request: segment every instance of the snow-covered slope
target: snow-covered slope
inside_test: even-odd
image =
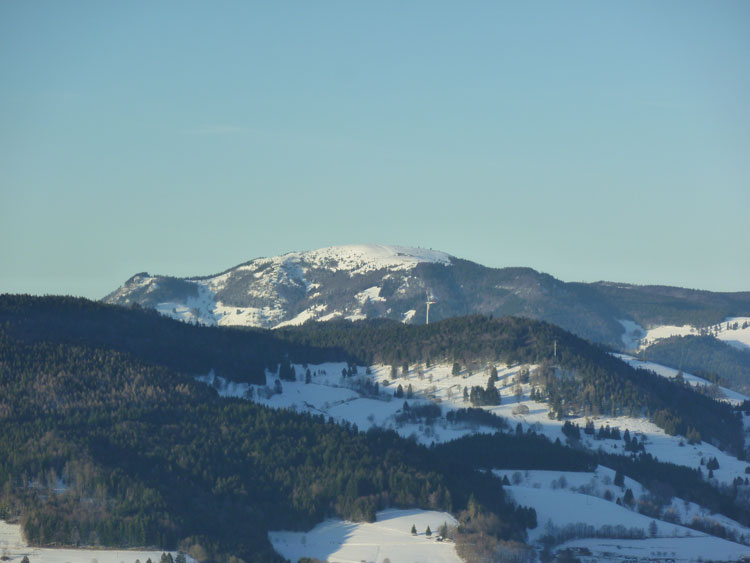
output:
[[[443,524],[451,527],[456,525],[456,521],[449,513],[419,510],[390,510],[378,512],[374,523],[357,523],[338,520],[327,520],[306,533],[277,531],[269,534],[272,545],[282,555],[291,561],[297,561],[302,557],[316,558],[322,561],[358,562],[362,561],[381,562],[387,559],[392,562],[429,563],[460,563],[461,559],[457,556],[454,543],[437,540],[437,532]],[[434,534],[428,537],[424,534],[428,526]],[[415,536],[410,533],[412,525],[418,530]]]
[[[304,323],[309,320],[330,320],[336,318],[358,319],[376,316],[410,319],[413,315],[402,302],[425,301],[426,284],[409,273],[420,264],[451,265],[451,256],[442,252],[425,249],[371,244],[328,247],[307,252],[293,252],[276,257],[256,259],[212,277],[180,279],[138,273],[116,291],[105,298],[107,302],[126,305],[136,303],[154,308],[163,314],[180,320],[208,325],[238,325],[271,328]],[[380,295],[385,288],[389,298]]]
[[[31,546],[24,540],[20,524],[9,524],[0,520],[0,555],[3,561],[21,562],[25,555],[32,563],[133,563],[137,561],[144,563],[148,560],[156,562],[161,560],[162,551],[135,550],[121,549],[98,549],[84,548],[80,549],[68,548],[59,549],[55,548],[42,548]],[[186,555],[187,563],[196,563],[192,557]],[[172,558],[176,557],[177,552],[171,552]]]
[[[622,338],[627,350],[635,350],[646,347],[660,340],[676,336],[712,336],[740,349],[750,349],[750,317],[730,317],[721,322],[707,326],[680,325],[659,325],[645,329],[633,321],[620,320],[625,330]]]
[[[284,261],[295,260],[300,263],[308,263],[313,267],[328,269],[335,272],[339,270],[346,271],[351,275],[360,274],[386,268],[396,270],[409,269],[422,262],[450,264],[450,256],[442,252],[425,249],[400,246],[361,244],[329,247],[307,252],[286,254],[281,257]],[[279,258],[269,260],[278,262]]]
[[[262,386],[228,382],[211,374],[198,379],[214,386],[221,395],[243,397],[274,408],[286,408],[324,415],[340,422],[356,424],[361,431],[374,426],[393,429],[405,437],[412,437],[426,445],[448,441],[477,432],[495,432],[494,428],[449,422],[445,416],[449,410],[472,406],[464,399],[463,390],[487,384],[489,365],[472,373],[464,371],[458,376],[452,376],[452,365],[442,364],[413,366],[408,374],[392,379],[390,366],[357,367],[356,374],[346,377],[341,374],[347,369],[346,363],[329,363],[319,365],[295,366],[297,381],[280,381],[281,393],[274,392],[277,375],[267,371],[267,384]],[[706,442],[688,444],[682,437],[669,435],[647,419],[624,416],[593,416],[588,418],[598,427],[618,428],[621,433],[627,431],[644,443],[646,452],[661,460],[701,470],[707,474],[706,463],[715,456],[720,467],[713,472],[715,482],[730,485],[738,477],[745,478],[748,463]],[[517,377],[524,368],[533,372],[536,366],[508,365],[497,364],[498,378],[496,385],[502,396],[501,405],[481,407],[486,411],[502,416],[513,430],[519,422],[525,431],[532,430],[551,439],[566,439],[562,432],[563,421],[548,417],[548,404],[530,399],[531,383],[517,385]],[[433,403],[440,407],[441,416],[431,423],[403,421],[399,415],[403,410],[405,400],[412,406]],[[583,433],[580,445],[589,449],[618,454],[625,453],[623,439],[600,439]],[[651,363],[651,368],[661,375],[671,377],[669,369]],[[567,419],[583,428],[587,419],[580,417]],[[732,402],[739,401],[742,397],[727,391]],[[305,375],[308,368],[311,374],[310,383],[305,384]],[[405,395],[396,399],[399,385]],[[410,386],[412,395],[408,396]]]

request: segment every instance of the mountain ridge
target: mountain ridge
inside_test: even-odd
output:
[[[721,293],[659,285],[642,286],[615,282],[566,282],[528,267],[492,268],[439,251],[411,247],[368,244],[337,246],[250,260],[214,275],[181,278],[138,273],[102,300],[108,303],[151,307],[165,315],[185,321],[211,325],[235,325],[273,328],[304,323],[309,320],[388,318],[411,324],[424,324],[426,317],[426,301],[436,301],[430,312],[433,320],[469,314],[519,315],[555,323],[588,339],[622,349],[627,330],[622,322],[632,322],[641,326],[690,323],[699,326],[719,322],[730,315],[750,315],[750,292]]]

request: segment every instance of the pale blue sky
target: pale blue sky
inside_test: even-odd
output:
[[[0,12],[0,292],[65,293],[100,298],[137,271],[185,276],[214,273],[255,257],[338,244],[367,242],[430,247],[491,266],[530,266],[568,281],[616,281],[666,284],[726,291],[750,290],[750,2],[606,2],[108,2],[4,0]]]

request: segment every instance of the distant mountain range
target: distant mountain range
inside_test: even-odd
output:
[[[730,317],[750,316],[750,292],[722,293],[663,286],[640,286],[610,282],[582,283],[564,282],[529,268],[491,268],[441,252],[418,248],[377,245],[347,245],[252,260],[215,275],[185,278],[139,273],[127,280],[124,285],[104,298],[107,303],[153,308],[165,315],[185,321],[209,325],[236,325],[273,328],[304,323],[309,320],[388,318],[412,324],[425,324],[428,300],[436,302],[430,307],[430,321],[468,314],[524,316],[553,323],[587,339],[621,349],[633,348],[648,328],[666,325],[710,326]]]

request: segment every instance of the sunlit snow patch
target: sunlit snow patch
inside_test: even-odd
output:
[[[278,531],[269,533],[269,538],[276,551],[291,561],[297,561],[303,557],[317,558],[323,561],[381,562],[388,559],[394,562],[433,563],[461,563],[452,542],[437,542],[437,532],[444,522],[448,527],[457,525],[455,520],[449,513],[420,510],[393,510],[378,511],[375,523],[357,523],[333,519],[325,521],[306,533]],[[429,525],[433,535],[427,538],[425,531]],[[411,535],[412,525],[417,529],[418,535]]]
[[[48,548],[30,547],[23,539],[20,525],[0,521],[0,553],[5,561],[20,562],[25,555],[33,563],[89,563],[93,561],[100,563],[133,563],[137,560],[144,562],[149,559],[155,562],[160,561],[163,552],[151,550],[109,549],[96,549]],[[192,557],[186,556],[187,563],[196,563]],[[175,557],[178,552],[169,552]]]

